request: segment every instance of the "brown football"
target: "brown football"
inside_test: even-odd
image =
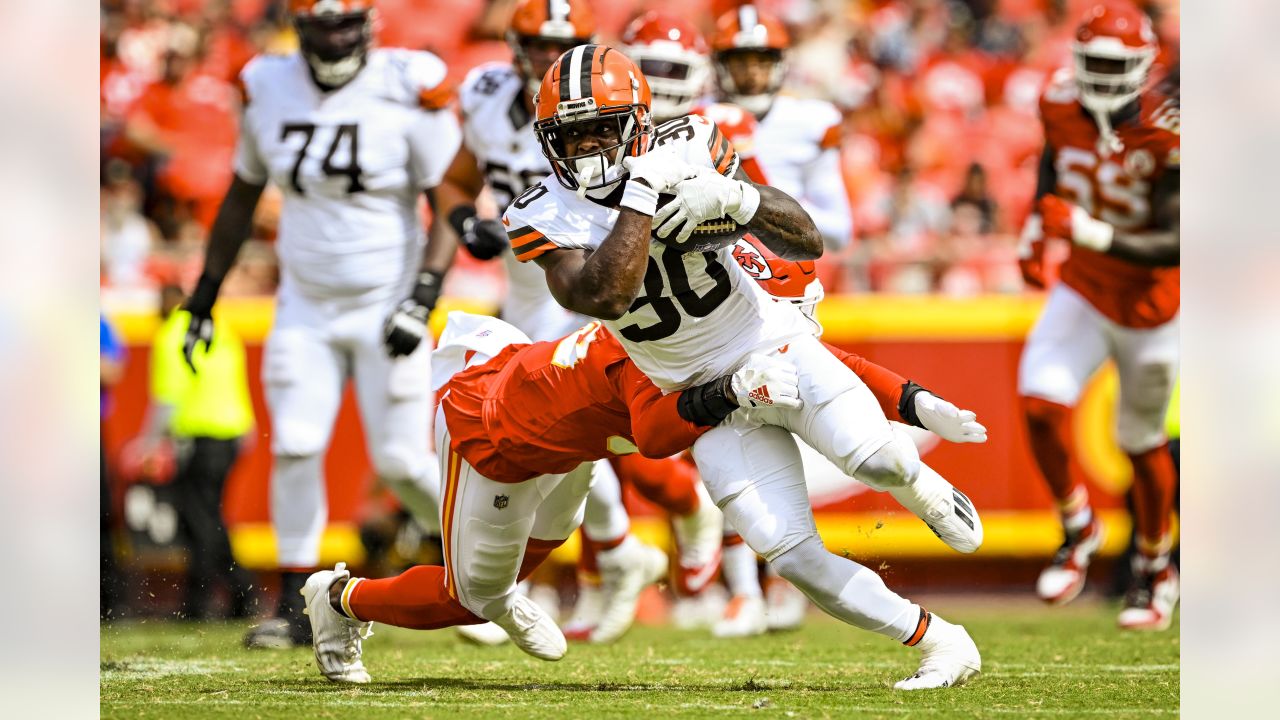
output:
[[[711,252],[734,244],[746,234],[747,228],[728,215],[716,219],[705,221],[697,226],[684,243],[675,242],[676,231],[666,238],[659,237],[655,229],[652,233],[653,239],[675,249],[683,253],[696,252]],[[659,194],[657,207],[660,208],[675,200],[675,195],[667,193]]]

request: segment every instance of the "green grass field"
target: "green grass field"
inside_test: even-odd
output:
[[[437,717],[553,718],[730,717],[1054,717],[1140,718],[1179,713],[1179,635],[1176,628],[1163,634],[1123,634],[1114,628],[1115,606],[1087,602],[1055,611],[1022,601],[937,598],[925,604],[968,628],[983,652],[983,674],[964,688],[907,694],[890,689],[892,682],[914,671],[919,653],[816,614],[800,632],[736,641],[713,641],[707,634],[638,626],[618,644],[608,647],[574,646],[558,664],[533,660],[512,647],[482,648],[462,644],[451,631],[413,632],[378,626],[365,647],[365,661],[375,681],[358,687],[331,685],[317,673],[309,648],[286,652],[246,651],[239,646],[243,625],[142,622],[109,626],[101,632],[101,709],[103,718],[292,718],[412,718]]]

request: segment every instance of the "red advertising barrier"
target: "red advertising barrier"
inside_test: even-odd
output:
[[[828,298],[819,310],[828,340],[913,379],[963,408],[973,409],[989,430],[990,441],[982,445],[954,445],[933,439],[922,446],[925,461],[964,490],[983,513],[988,537],[981,554],[996,556],[1048,555],[1061,539],[1050,499],[1027,448],[1016,396],[1016,372],[1022,341],[1040,309],[1040,297],[999,297],[964,300],[856,296]],[[236,537],[236,551],[249,565],[269,565],[274,551],[269,529],[270,422],[258,380],[264,339],[273,310],[269,299],[220,302],[219,309],[244,338],[247,348],[252,395],[259,425],[226,489],[225,516]],[[928,556],[947,551],[923,525],[907,517],[890,497],[843,480],[833,469],[812,465],[805,459],[823,536],[831,546],[864,548],[872,544],[883,554]],[[1114,445],[1114,375],[1104,370],[1086,393],[1076,417],[1076,438],[1084,471],[1104,516],[1116,522],[1108,549],[1115,550],[1127,534],[1118,499],[1130,480],[1128,464]],[[353,397],[348,387],[326,463],[330,522],[338,536],[336,554],[352,541],[374,484]],[[121,446],[139,432],[146,413],[149,340],[157,322],[153,316],[141,313],[112,313],[129,349],[126,377],[115,392],[114,409],[105,431],[108,458],[117,459]],[[663,533],[662,523],[637,523],[646,533]],[[642,501],[635,500],[638,515],[646,514]],[[433,315],[438,331],[445,312]]]

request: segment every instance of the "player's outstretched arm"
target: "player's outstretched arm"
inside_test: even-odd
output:
[[[255,211],[266,185],[247,182],[237,174],[233,176],[232,182],[223,200],[211,229],[203,270],[194,290],[183,307],[191,313],[191,320],[183,346],[184,357],[194,371],[193,354],[198,342],[203,342],[207,348],[212,338],[213,326],[211,312],[223,281],[235,262],[241,247],[250,234]]]
[[[809,260],[821,257],[823,250],[822,236],[811,217],[796,200],[781,191],[766,185],[757,185],[739,168],[734,178],[749,184],[759,192],[759,206],[754,215],[746,224],[748,230],[761,239],[768,248],[780,257],[787,260]]]

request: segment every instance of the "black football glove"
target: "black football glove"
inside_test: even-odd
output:
[[[508,237],[501,222],[493,219],[479,219],[473,206],[464,205],[456,208],[450,213],[448,221],[458,235],[465,249],[475,258],[483,261],[498,257],[509,245]]]
[[[198,343],[203,342],[207,353],[211,343],[213,332],[212,308],[217,299],[220,283],[206,274],[202,274],[194,290],[183,307],[191,316],[190,323],[185,336],[182,350],[185,361],[196,372],[193,357]]]
[[[443,282],[443,274],[432,271],[424,271],[419,274],[417,283],[411,296],[400,303],[397,307],[387,318],[384,325],[384,342],[391,357],[411,355],[428,333],[427,321],[438,300]]]

